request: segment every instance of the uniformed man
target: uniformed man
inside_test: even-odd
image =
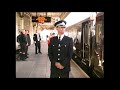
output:
[[[37,29],[36,32],[33,37],[33,38],[35,45],[35,54],[39,54],[38,53],[42,54],[41,49],[41,42],[40,44],[41,38],[40,33],[38,33]]]
[[[21,32],[20,35],[17,36],[17,41],[20,45],[20,60],[23,60],[23,62],[26,58],[26,54],[25,56],[27,42],[25,34],[25,30],[23,29],[19,32]]]
[[[31,42],[30,35],[29,34],[29,30],[25,30],[25,34],[27,41],[26,50],[25,54],[26,52],[26,57],[28,58],[27,54],[28,55],[29,55],[28,52],[28,46],[30,46]]]
[[[51,62],[51,71],[50,78],[69,78],[70,65],[70,61],[72,57],[73,49],[73,42],[72,38],[69,37],[64,35],[66,22],[67,21],[61,20],[57,22],[53,25],[55,26],[57,31],[58,31],[58,35],[50,39],[50,45],[48,51],[48,55]]]

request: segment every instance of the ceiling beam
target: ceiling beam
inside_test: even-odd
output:
[[[62,20],[66,18],[70,13],[71,12],[63,12],[60,16],[61,21]]]

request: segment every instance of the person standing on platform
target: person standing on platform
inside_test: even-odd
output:
[[[25,30],[24,29],[20,31],[22,33],[17,36],[17,41],[20,45],[20,60],[21,60],[25,61],[26,57],[25,51],[26,53],[26,48],[27,42],[25,34]]]
[[[50,36],[48,36],[48,47],[49,49],[50,40],[53,36],[54,38],[54,33],[50,33]]]
[[[27,41],[26,50],[26,57],[29,57],[27,55],[29,55],[28,52],[28,46],[30,46],[31,45],[31,41],[29,33],[29,30],[25,30],[25,34]]]
[[[41,38],[40,33],[38,33],[37,29],[36,32],[33,37],[33,38],[35,45],[35,54],[39,54],[38,53],[42,54],[41,49],[41,42],[40,44]]]
[[[48,50],[48,55],[51,62],[51,69],[50,78],[69,78],[69,73],[71,69],[70,68],[70,61],[72,57],[73,51],[73,39],[69,37],[64,35],[66,23],[66,21],[62,20],[61,20],[57,22],[53,25],[55,26],[57,31],[58,31],[58,35],[53,37],[53,38],[50,39],[50,42]]]

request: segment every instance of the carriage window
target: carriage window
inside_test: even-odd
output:
[[[96,41],[98,45],[99,43],[100,45],[102,36],[103,32],[102,34],[103,29],[102,31],[103,28],[102,23],[100,23],[97,25],[96,32]]]

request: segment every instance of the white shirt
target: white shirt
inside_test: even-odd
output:
[[[58,35],[58,40],[59,38],[60,37],[60,41],[63,39],[64,35],[63,33],[61,36]]]
[[[37,40],[40,41],[40,37],[38,36],[41,34],[37,33],[36,32],[37,38]]]

